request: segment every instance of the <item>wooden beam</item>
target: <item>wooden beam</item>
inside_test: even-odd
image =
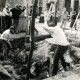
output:
[[[57,16],[56,18],[57,10],[57,0],[55,2],[55,16],[54,21],[55,27],[57,24]]]
[[[29,80],[30,76],[30,72],[31,64],[31,60],[33,55],[34,45],[34,35],[35,23],[35,19],[36,11],[38,0],[35,0],[33,7],[32,19],[31,26],[31,48],[29,56],[28,63],[27,73],[26,80]]]

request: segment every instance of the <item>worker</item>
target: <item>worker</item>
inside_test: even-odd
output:
[[[71,22],[70,27],[72,28],[76,19],[76,12],[74,11],[71,16]]]
[[[61,19],[62,17],[61,26],[60,27],[64,30],[69,19],[69,14],[67,10],[66,9],[65,7],[62,12]]]
[[[10,41],[10,38],[12,38],[12,36],[14,33],[14,27],[12,25],[10,28],[4,31],[1,35],[1,39],[3,39],[7,41]]]
[[[6,4],[4,8],[3,9],[3,13],[5,25],[5,29],[9,29],[12,24],[11,15],[12,17],[12,15],[10,11],[10,4]]]
[[[58,66],[59,60],[60,60],[63,67],[65,71],[67,71],[66,64],[65,60],[63,56],[64,54],[68,49],[69,42],[68,42],[64,32],[62,31],[64,30],[59,27],[61,25],[56,24],[58,25],[53,27],[52,25],[52,27],[48,27],[48,25],[43,27],[45,28],[44,29],[53,37],[51,39],[47,39],[48,42],[52,44],[57,45],[57,51],[54,55],[53,66],[53,72],[52,70],[53,75],[56,75],[58,70]]]
[[[13,50],[12,46],[10,42],[11,39],[14,35],[13,36],[14,32],[14,27],[12,25],[10,28],[4,31],[1,35],[0,39],[7,41],[6,42],[9,46],[9,48],[6,54],[4,56],[6,61],[8,54],[9,50],[10,50],[14,51]]]

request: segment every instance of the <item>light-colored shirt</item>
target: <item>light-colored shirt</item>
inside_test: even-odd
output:
[[[61,28],[57,26],[55,27],[47,27],[47,26],[43,28],[54,38],[46,39],[49,43],[60,45],[65,46],[69,45],[69,42],[68,42],[66,37],[65,34]]]
[[[4,8],[3,11],[3,15],[6,16],[11,16],[12,14],[10,11],[10,9]]]
[[[1,35],[1,39],[3,39],[9,41],[12,36],[11,32],[10,34],[10,29],[8,29],[4,31]]]
[[[66,10],[66,12],[62,12],[62,19],[68,19],[69,14]]]
[[[48,11],[45,11],[44,14],[44,24],[47,24],[47,20],[48,22],[50,20],[50,16]]]

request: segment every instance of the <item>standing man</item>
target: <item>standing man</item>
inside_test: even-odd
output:
[[[15,4],[15,7],[11,9],[12,15],[13,24],[15,31],[16,34],[18,34],[18,29],[19,17],[22,12],[25,12],[23,11],[27,8],[23,7],[23,9],[19,8],[19,5],[17,4]]]
[[[72,28],[76,19],[76,14],[75,10],[72,14],[71,18],[71,22],[70,27]]]
[[[52,27],[54,26],[50,27],[46,26],[43,28],[54,38],[49,39],[48,42],[53,44],[56,45],[57,45],[57,51],[54,55],[53,66],[53,75],[57,75],[58,67],[59,60],[60,60],[63,67],[65,71],[67,70],[66,65],[66,64],[65,60],[63,56],[64,54],[68,49],[69,42],[68,42],[66,37],[62,29],[57,25],[58,26]],[[61,40],[60,41],[60,39],[61,39]]]
[[[5,25],[5,29],[9,29],[12,24],[11,18],[10,5],[11,4],[6,4],[4,9],[3,10],[4,19]]]
[[[68,19],[69,15],[69,14],[66,10],[66,8],[64,8],[62,12],[61,18],[62,18],[61,24],[61,28],[64,30],[68,21],[69,17]]]
[[[45,12],[44,10],[44,25],[46,25],[49,21],[50,20],[49,9],[47,8]]]

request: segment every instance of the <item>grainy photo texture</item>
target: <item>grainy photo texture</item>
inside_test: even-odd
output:
[[[0,0],[0,80],[80,80],[80,0]]]

